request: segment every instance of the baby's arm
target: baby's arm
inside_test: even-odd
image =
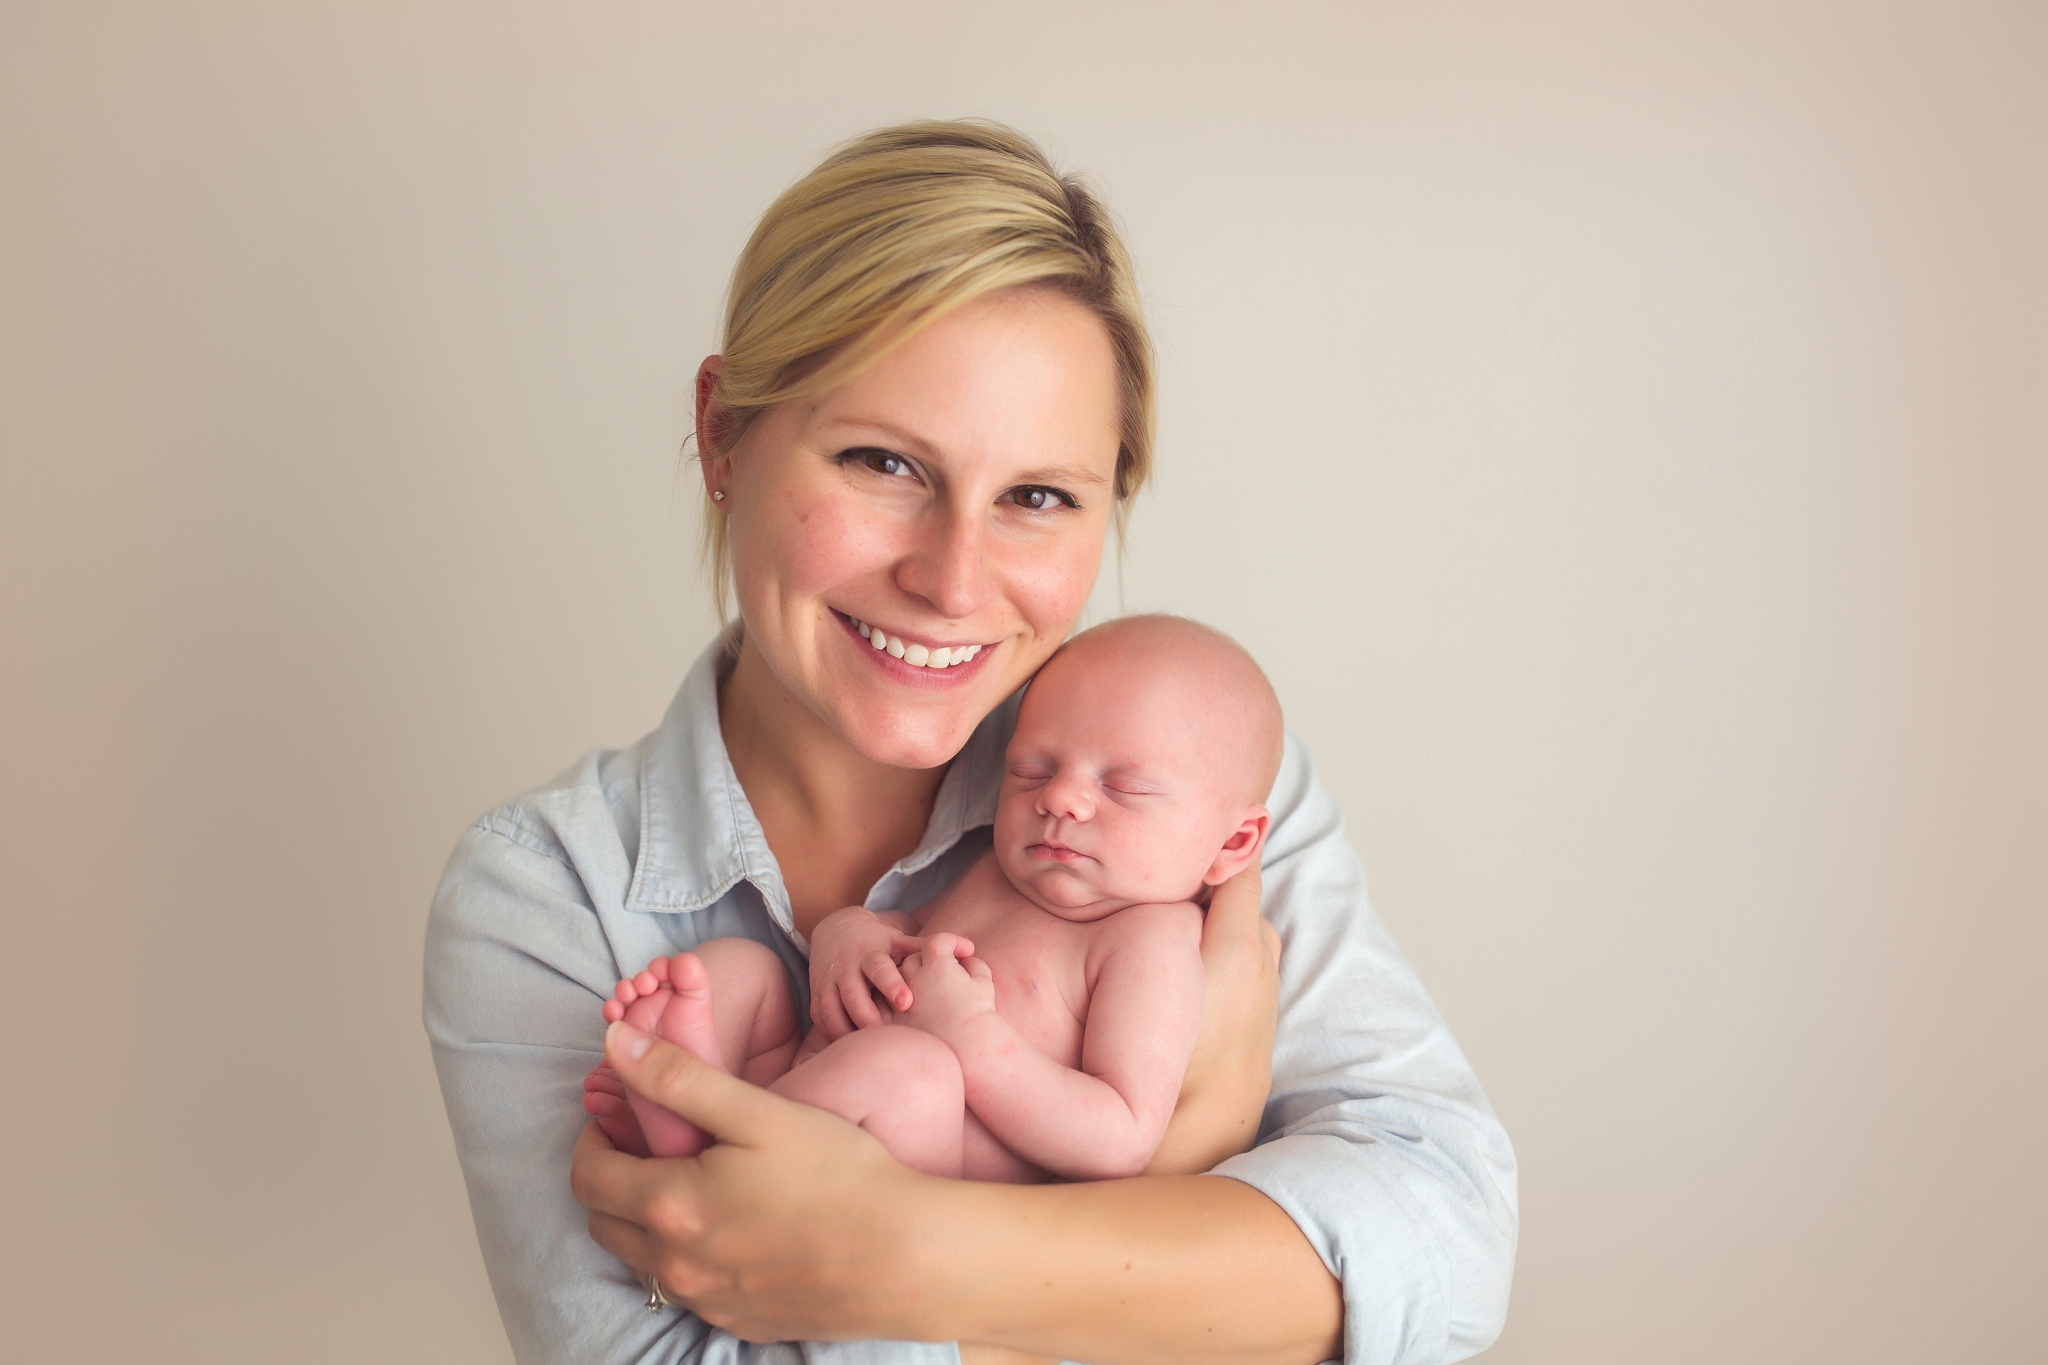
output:
[[[1104,935],[1085,1023],[1080,1070],[1064,1067],[1040,1051],[993,1009],[993,979],[978,958],[963,966],[930,950],[908,964],[918,995],[905,1021],[933,1032],[953,1047],[961,1062],[968,1106],[1012,1152],[1056,1174],[1083,1180],[1141,1175],[1166,1130],[1200,1024],[1204,990],[1199,917],[1184,906],[1142,906],[1121,911]],[[934,935],[930,947],[939,950],[946,935]]]

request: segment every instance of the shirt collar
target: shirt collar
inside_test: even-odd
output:
[[[719,725],[717,688],[731,644],[722,637],[698,656],[657,730],[646,739],[639,780],[641,825],[638,855],[624,906],[632,910],[672,913],[696,911],[717,901],[742,879],[756,885],[774,918],[794,932],[787,891],[777,863],[732,766]],[[1003,768],[1003,755],[1014,726],[1021,689],[985,718],[947,768],[926,829],[916,848],[885,874],[884,881],[913,873],[933,862],[970,830],[993,823]]]

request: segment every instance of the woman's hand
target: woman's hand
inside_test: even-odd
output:
[[[1204,1008],[1201,1028],[1168,1129],[1146,1172],[1153,1175],[1198,1174],[1253,1145],[1271,1084],[1271,1059],[1277,1020],[1280,944],[1278,934],[1261,914],[1261,870],[1255,863],[1214,888],[1204,922],[1201,949],[1205,970]]]
[[[901,1337],[908,1323],[902,1287],[924,1279],[908,1261],[907,1221],[919,1218],[923,1187],[939,1184],[898,1165],[867,1132],[823,1110],[792,1102],[727,1075],[688,1053],[621,1023],[606,1033],[606,1061],[625,1084],[708,1130],[718,1141],[695,1159],[641,1160],[618,1152],[593,1122],[578,1140],[571,1173],[572,1190],[588,1209],[591,1238],[645,1278],[656,1274],[667,1295],[715,1326],[753,1342]]]
[[[898,1012],[909,1008],[913,996],[898,967],[903,958],[922,949],[924,941],[863,907],[851,906],[823,918],[811,934],[810,984],[810,1018],[831,1042],[859,1028],[875,1027],[886,1022],[873,994],[878,991],[887,1006]]]

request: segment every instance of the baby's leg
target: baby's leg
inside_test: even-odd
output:
[[[969,1180],[1002,1183],[1043,1183],[1049,1178],[1047,1172],[1018,1156],[999,1140],[972,1111],[964,1113],[962,1151],[962,1177]]]
[[[964,1086],[957,1057],[948,1045],[921,1031],[902,1025],[885,1025],[849,1033],[769,1086],[777,1094],[827,1110],[866,1128],[903,1164],[930,1174],[956,1178],[962,1175]]]
[[[787,1071],[798,1043],[794,1005],[785,969],[771,950],[751,940],[732,938],[708,941],[694,951],[656,960],[638,975],[621,981],[602,1012],[608,1021],[624,1020],[755,1084],[765,1085]],[[602,1067],[586,1079],[586,1105],[622,1148],[631,1151],[614,1097],[621,1088],[646,1150],[654,1156],[688,1156],[709,1145],[709,1137],[694,1125],[618,1083]]]

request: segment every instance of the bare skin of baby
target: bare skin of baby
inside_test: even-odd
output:
[[[912,913],[838,910],[812,934],[809,1035],[801,1038],[786,972],[771,949],[747,939],[715,939],[623,979],[602,1012],[685,1048],[741,1078],[861,1124],[902,1163],[930,1174],[983,1180],[1098,1179],[1141,1174],[1166,1130],[1200,1023],[1204,988],[1199,897],[1258,858],[1271,818],[1262,804],[1280,763],[1279,705],[1256,663],[1226,636],[1182,618],[1146,616],[1111,622],[1074,638],[1032,680],[1009,748],[991,849],[936,898]],[[693,1155],[709,1143],[699,1128],[628,1090],[602,1066],[586,1080],[585,1105],[621,1150],[660,1156]]]

